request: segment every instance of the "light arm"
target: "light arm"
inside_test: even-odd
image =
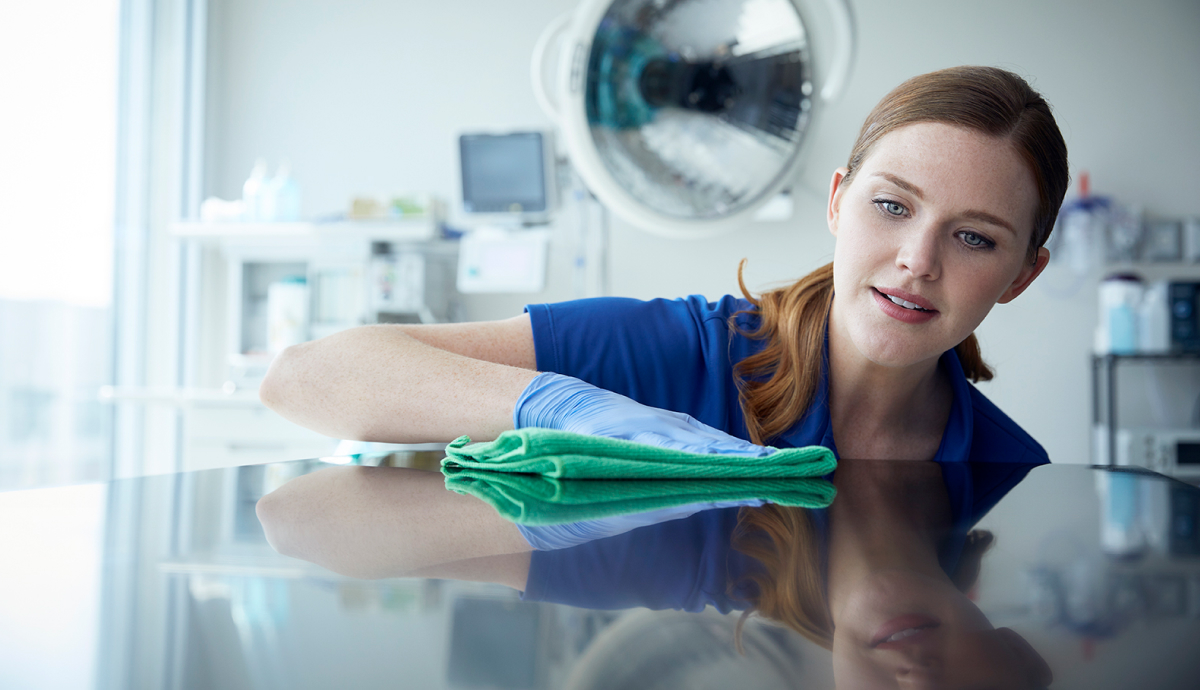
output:
[[[505,321],[425,326],[380,325],[352,329],[288,348],[275,359],[259,391],[262,402],[288,420],[335,438],[399,443],[448,442],[466,433],[476,440],[489,440],[512,427],[512,406],[536,373],[532,331],[527,315]]]
[[[343,575],[361,578],[377,578],[430,575],[455,563],[473,561],[466,578],[515,583],[522,560],[490,558],[532,551],[514,524],[499,516],[490,506],[477,499],[445,490],[442,474],[401,468],[357,467],[333,467],[293,479],[258,501],[257,513],[270,545],[282,554],[309,561]]]

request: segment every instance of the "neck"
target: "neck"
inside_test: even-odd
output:
[[[897,458],[917,460],[931,460],[947,422],[953,402],[953,391],[948,377],[940,370],[937,357],[906,366],[885,366],[867,359],[855,347],[847,334],[842,332],[831,313],[829,328],[829,409],[839,456],[862,458]]]
[[[840,463],[833,480],[838,489],[838,496],[829,509],[828,556],[828,591],[830,607],[836,625],[839,611],[859,584],[876,573],[901,570],[949,581],[938,561],[938,545],[946,536],[951,516],[940,468],[935,463],[917,462],[852,461]]]

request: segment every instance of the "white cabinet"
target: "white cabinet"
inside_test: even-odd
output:
[[[306,285],[307,317],[296,340],[316,339],[346,328],[378,322],[434,322],[456,320],[460,311],[454,282],[459,243],[440,238],[438,218],[420,218],[401,221],[369,221],[334,223],[176,223],[170,228],[174,237],[215,250],[205,252],[221,270],[204,271],[195,289],[200,312],[183,318],[207,319],[193,330],[204,344],[198,347],[196,389],[109,390],[111,401],[173,407],[178,411],[177,469],[192,470],[331,455],[339,442],[288,422],[258,402],[257,389],[274,355],[269,338],[272,286],[287,282]]]
[[[366,221],[317,224],[301,223],[176,223],[171,232],[182,239],[218,247],[225,264],[224,304],[226,379],[241,387],[253,387],[260,381],[274,354],[268,335],[274,326],[270,313],[271,287],[285,281],[303,282],[307,291],[307,318],[300,340],[320,338],[346,328],[373,323],[423,323],[456,321],[460,310],[455,283],[458,242],[439,239],[437,218],[421,218],[404,221]],[[216,286],[200,285],[202,293]]]

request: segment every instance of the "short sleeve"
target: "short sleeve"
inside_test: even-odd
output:
[[[729,318],[751,306],[748,302],[728,296],[714,303],[696,295],[684,299],[643,301],[625,298],[600,298],[527,306],[531,321],[538,369],[572,376],[652,406],[690,414],[698,420],[744,439],[746,435],[733,378],[733,364],[752,353],[758,344],[730,330]]]

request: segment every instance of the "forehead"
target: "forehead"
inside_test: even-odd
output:
[[[1006,218],[1017,228],[1031,232],[1038,198],[1033,173],[1008,140],[966,128],[939,123],[918,123],[895,129],[875,143],[857,175],[865,177],[885,173],[900,177],[919,188],[928,202],[946,206],[948,211],[979,210]]]

